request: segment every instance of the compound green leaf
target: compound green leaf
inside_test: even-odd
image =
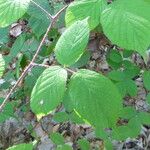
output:
[[[71,103],[73,104],[74,108],[79,115],[92,125],[102,130],[105,128],[110,127],[114,127],[116,123],[118,117],[122,108],[122,104],[121,97],[115,85],[107,78],[93,71],[82,69],[72,76],[70,82],[68,86],[69,94]]]
[[[48,68],[41,74],[36,83],[31,94],[31,103],[30,103],[32,111],[36,114],[39,118],[49,113],[54,109],[55,109],[58,104],[62,101],[64,95],[67,77],[67,71],[62,68],[58,66],[53,66]]]
[[[69,26],[75,22],[75,21],[82,20],[88,17],[89,17],[89,23],[90,29],[94,29],[95,27],[99,25],[100,21],[101,11],[102,13],[103,8],[106,4],[107,3],[103,0],[79,0],[81,1],[76,1],[71,4],[67,9],[65,18],[66,22],[66,25]]]
[[[138,51],[141,55],[144,55],[150,44],[150,16],[149,18],[150,10],[150,5],[149,1],[139,0],[118,0],[111,3],[113,4],[108,5],[106,9],[102,12],[101,21],[104,32],[109,39],[115,44],[123,48],[129,49],[130,50],[134,50]]]
[[[15,145],[7,149],[8,150],[33,150],[33,144],[18,144],[20,145]]]
[[[1,78],[5,69],[5,62],[1,54],[0,55],[0,78]]]
[[[113,138],[117,140],[124,140],[128,138],[134,138],[138,136],[138,134],[140,134],[141,127],[141,123],[138,117],[137,116],[133,117],[133,118],[129,120],[128,124],[120,126],[117,127],[112,133]]]
[[[5,27],[16,21],[24,15],[27,9],[30,2],[30,0],[0,0],[0,27]]]
[[[137,111],[132,109],[128,107],[127,108],[126,110],[122,110],[125,112],[122,112],[122,116],[121,117],[128,119],[129,119],[129,122],[125,125],[118,126],[115,130],[113,130],[112,134],[113,138],[119,140],[123,140],[130,137],[130,138],[134,138],[138,136],[139,133],[140,135],[140,129],[141,131],[142,124],[147,125],[149,125],[150,123],[150,114],[146,112],[137,112]]]
[[[59,63],[63,65],[68,66],[73,65],[81,56],[84,52],[87,44],[88,43],[89,35],[89,28],[88,23],[86,18],[85,20],[79,21],[76,22],[67,29],[62,35],[58,41],[56,45],[55,50],[56,57]]]

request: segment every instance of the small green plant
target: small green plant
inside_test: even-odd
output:
[[[39,120],[43,117],[54,112],[54,111],[61,103],[69,114],[64,112],[55,114],[53,119],[59,122],[68,121],[83,122],[92,126],[95,130],[96,135],[104,140],[105,146],[112,150],[111,144],[111,139],[119,140],[123,140],[129,137],[135,137],[139,134],[142,124],[150,124],[150,117],[149,113],[137,111],[129,107],[123,107],[123,97],[128,96],[133,97],[137,95],[137,87],[134,81],[135,77],[141,74],[139,67],[127,59],[135,51],[142,55],[146,62],[146,52],[150,44],[150,2],[147,0],[114,0],[111,4],[107,4],[106,0],[85,0],[75,1],[65,7],[63,3],[56,8],[46,0],[21,0],[0,0],[0,32],[8,33],[7,27],[16,21],[21,18],[28,21],[28,26],[33,32],[24,32],[17,38],[11,48],[4,46],[9,40],[5,37],[1,37],[2,49],[3,54],[9,53],[3,57],[0,53],[0,78],[8,79],[12,78],[17,80],[1,104],[0,109],[0,121],[6,119],[13,114],[12,110],[14,106],[13,102],[9,102],[10,96],[18,100],[19,97],[30,96],[30,107]],[[84,66],[90,58],[90,54],[87,49],[90,34],[97,26],[101,27],[101,32],[103,32],[113,44],[125,49],[122,53],[114,49],[110,50],[106,58],[108,63],[113,70],[106,76],[97,72],[86,69],[79,69]],[[55,133],[50,136],[54,141],[57,146],[57,150],[70,150],[72,148],[64,143],[63,138],[60,134]],[[146,70],[143,74],[144,87],[150,91],[150,72]],[[56,57],[57,65],[51,65],[42,63],[45,58],[49,58],[53,52]],[[10,72],[4,69],[17,57],[15,72]],[[31,144],[24,144],[9,148],[10,150],[25,149],[32,149]],[[65,22],[58,22],[65,16],[66,31],[60,35],[57,29]],[[81,140],[77,142],[83,150],[90,147],[88,141]],[[24,86],[17,91],[16,88],[25,77]],[[127,119],[126,125],[121,125],[117,123],[120,119]],[[6,89],[10,88],[10,82],[3,84]],[[50,45],[45,44],[47,38],[52,41]],[[107,132],[106,128],[111,129],[111,133]],[[149,94],[146,101],[150,101]],[[57,8],[61,8],[59,12]],[[62,12],[66,9],[65,13]],[[60,116],[63,115],[64,119]],[[8,113],[8,107],[10,110]]]

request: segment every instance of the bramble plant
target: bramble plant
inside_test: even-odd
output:
[[[104,140],[105,146],[108,150],[112,149],[111,140],[124,140],[129,137],[132,138],[137,136],[140,132],[142,124],[150,124],[150,113],[138,111],[131,107],[123,107],[123,97],[128,96],[133,97],[137,95],[137,86],[134,81],[135,77],[141,75],[141,71],[139,67],[130,61],[128,58],[133,52],[137,52],[147,61],[146,52],[150,44],[150,0],[116,0],[108,5],[106,0],[77,0],[66,6],[62,2],[55,8],[52,2],[50,3],[46,0],[0,0],[0,34],[5,35],[0,37],[1,50],[0,59],[0,78],[6,80],[0,89],[11,89],[5,98],[1,98],[0,117],[1,122],[13,116],[13,108],[16,104],[9,98],[16,100],[28,96],[30,97],[30,107],[32,111],[37,117],[38,121],[43,117],[49,114],[53,114],[55,110],[61,103],[68,113],[60,112],[54,114],[54,119],[59,122],[68,121],[72,121],[78,123],[83,122],[92,126],[95,130],[96,136]],[[111,49],[106,58],[109,65],[112,69],[106,76],[100,73],[86,69],[80,69],[88,62],[90,55],[87,46],[91,32],[99,26],[98,32],[103,32],[111,42],[124,50],[121,52],[115,49]],[[7,27],[19,19],[28,20],[27,26],[33,31],[24,31],[15,41],[11,48],[6,43],[10,40],[6,35],[10,29]],[[59,149],[63,150],[72,149],[70,146],[65,144],[62,136],[56,133],[50,136]],[[142,75],[145,88],[148,92],[150,89],[150,71],[146,70]],[[42,63],[45,58],[49,58],[53,52],[56,57],[57,65],[45,64]],[[23,144],[16,146],[10,147],[9,150],[26,149],[33,149],[33,145],[31,144]],[[81,149],[89,149],[89,142],[83,139],[78,141]],[[16,56],[18,58],[16,62],[16,67],[14,72],[9,72],[8,67]],[[66,30],[60,35],[57,28],[63,27],[64,20],[66,25]],[[11,88],[9,82],[10,78],[17,80]],[[127,120],[126,124],[118,125],[118,121],[122,119]],[[150,94],[147,95],[147,101],[150,105]],[[50,44],[45,43],[47,39],[52,39]],[[74,114],[79,119],[75,119],[69,114]],[[111,128],[111,133],[106,130]],[[22,83],[21,87],[17,88]]]

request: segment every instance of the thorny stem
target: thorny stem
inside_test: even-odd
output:
[[[22,73],[20,77],[19,78],[11,89],[1,105],[0,106],[0,113],[1,113],[6,104],[9,100],[9,99],[16,88],[19,84],[24,78],[27,74],[30,69],[32,69],[34,62],[38,55],[41,49],[41,47],[42,47],[49,32],[52,28],[53,26],[56,22],[59,16],[67,7],[68,6],[66,6],[62,8],[56,15],[51,17],[51,22],[47,29],[47,30],[42,39],[36,51],[36,52],[33,57],[30,63],[29,64]]]

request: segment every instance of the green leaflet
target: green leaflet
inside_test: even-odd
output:
[[[33,144],[18,144],[20,145],[15,145],[7,149],[8,150],[33,150]]]
[[[146,112],[139,112],[138,116],[142,125],[143,124],[149,125],[150,123],[150,113]]]
[[[30,0],[0,0],[0,27],[5,27],[16,21],[24,15],[27,9],[30,2]]]
[[[42,117],[42,116],[46,115],[56,108],[62,100],[64,95],[67,77],[67,71],[62,68],[58,66],[53,66],[48,68],[41,74],[36,83],[31,94],[31,103],[30,103],[32,111],[36,114],[38,118]]]
[[[42,36],[41,35],[45,33],[47,28],[49,24],[49,20],[45,19],[40,19],[32,16],[32,18],[31,16],[28,22],[29,27],[33,28],[32,29],[32,31],[38,39]]]
[[[27,34],[23,34],[19,36],[16,40],[12,46],[10,50],[10,52],[8,56],[6,56],[7,60],[7,64],[11,62],[13,58],[17,57],[17,55],[21,52],[24,54],[29,56],[30,57],[31,57],[31,53],[35,51],[39,45],[39,42],[34,38],[28,39]]]
[[[12,61],[13,58],[16,57],[23,47],[24,44],[26,40],[26,36],[28,35],[24,34],[23,34],[19,36],[14,43],[11,48],[10,51],[9,58],[8,56],[9,62]]]
[[[88,140],[84,139],[79,139],[78,141],[79,147],[80,145],[81,150],[90,150],[90,144]]]
[[[72,150],[72,147],[70,145],[64,144],[65,145],[61,145],[57,146],[56,150]]]
[[[52,9],[52,8],[49,4],[48,0],[41,0],[43,1],[39,0],[32,0],[35,2],[33,3],[34,2],[31,2],[27,11],[28,14],[33,17],[37,18],[38,19],[36,20],[41,19],[43,20],[41,21],[48,22],[49,24],[50,20],[45,12],[42,11],[37,5],[38,5],[44,9],[49,13],[51,14],[53,12]],[[35,3],[36,3],[37,4],[33,4]]]
[[[133,107],[129,106],[130,107],[124,107],[121,112],[120,114],[120,118],[123,118],[128,120],[131,119],[135,117],[137,112]]]
[[[36,4],[40,6],[44,9],[49,13],[51,14],[53,13],[53,9],[51,5],[49,4],[48,0],[35,0],[33,1],[37,4],[31,3],[30,2],[29,9],[28,8],[27,13],[31,16],[29,20],[28,19],[28,24],[32,29],[32,31],[38,39],[39,39],[41,35],[45,33],[50,22],[50,20],[47,14],[40,9],[40,8],[36,6]]]
[[[117,82],[116,85],[117,86],[119,91],[121,92],[119,93],[123,96],[121,97],[124,97],[127,95],[131,95],[129,96],[133,97],[137,95],[137,87],[134,81],[130,79],[126,79],[123,81]]]
[[[123,57],[125,58],[129,58],[127,57],[133,56],[131,55],[135,52],[133,51],[124,49],[123,52]]]
[[[65,144],[65,141],[63,135],[59,134],[61,133],[55,132],[53,133],[51,133],[50,138],[53,142],[54,143],[57,145],[61,145]]]
[[[1,113],[0,114],[0,123],[1,123],[10,118],[10,117],[14,117],[14,107],[16,103],[14,102],[8,102]],[[0,104],[2,104],[3,100],[3,98],[0,98]]]
[[[106,150],[113,150],[113,146],[111,141],[112,140],[108,139],[104,141],[105,147]]]
[[[117,89],[113,83],[107,78],[93,71],[82,69],[72,76],[70,82],[68,86],[68,93],[70,97],[70,103],[72,103],[74,107],[74,108],[79,114],[80,115],[91,124],[96,127],[97,127],[102,131],[104,128],[111,127],[113,128],[115,125],[121,109],[122,109],[122,104],[121,97]]]
[[[68,66],[75,64],[81,56],[85,51],[86,46],[88,42],[89,36],[89,28],[88,23],[86,18],[85,20],[79,21],[76,22],[67,29],[62,35],[59,39],[56,45],[55,50],[56,57],[59,63],[63,65]]]
[[[114,129],[112,133],[112,137],[117,140],[126,140],[124,139],[131,137],[129,138],[133,138],[137,137],[140,132],[142,124],[146,125],[150,124],[150,114],[146,112],[138,112],[133,109],[134,110],[132,110],[127,107],[126,110],[122,110],[125,112],[123,112],[121,117],[124,118],[129,119],[129,122],[125,125],[118,126],[118,127]]]
[[[0,78],[1,78],[5,69],[5,62],[3,58],[2,54],[0,54]]]
[[[150,71],[145,71],[143,74],[143,81],[144,85],[147,90],[150,90]]]
[[[135,50],[144,56],[147,49],[150,44],[150,16],[149,18],[150,10],[150,4],[148,1],[140,0],[118,0],[116,1],[115,1],[111,4],[107,6],[107,8],[103,11],[101,19],[103,30],[107,37],[115,44],[116,44],[121,47],[130,50]]]
[[[34,2],[31,2],[27,11],[27,13],[31,16],[28,22],[30,23],[28,25],[32,28],[32,32],[36,35],[37,38],[40,38],[41,35],[45,33],[50,22],[50,20],[47,14],[40,9],[37,5],[41,6],[41,7],[49,13],[52,14],[53,12],[51,4],[50,6],[48,0],[34,0]],[[35,4],[33,3],[36,3],[37,4]]]
[[[57,112],[59,113],[55,113],[53,117],[53,120],[60,123],[63,122],[65,122],[69,120],[69,115],[65,112]]]
[[[123,59],[120,53],[118,53],[120,52],[114,49],[111,49],[108,53],[106,57],[106,59],[108,63],[111,67],[111,68],[116,69],[120,68],[122,64]]]
[[[25,77],[24,84],[24,90],[25,94],[30,96],[33,88],[37,80],[42,73],[45,69],[40,67],[34,67],[30,73],[31,74],[27,74],[29,75]]]
[[[136,70],[136,66],[134,69],[130,68],[128,68],[128,70],[121,71],[117,71],[113,70],[114,71],[109,72],[107,76],[113,81],[118,88],[118,91],[119,89],[121,96],[122,94],[122,97],[126,96],[127,94],[131,96],[136,96],[137,94],[137,87],[135,83],[132,79],[135,75],[136,77],[136,73],[139,73]]]
[[[121,54],[116,50],[112,49],[109,54],[109,59],[112,61],[116,63],[121,63],[123,59],[122,58]]]
[[[131,137],[129,138],[133,138],[137,137],[140,132],[142,124],[146,125],[150,124],[150,114],[146,112],[141,112],[137,111],[132,107],[124,107],[121,112],[120,114],[120,118],[128,120],[128,121],[129,122],[124,125],[120,125],[112,131],[112,137],[117,140],[126,140],[124,139]]]
[[[106,1],[102,0],[79,0],[81,1],[76,1],[70,4],[68,8],[67,9],[65,19],[67,27],[68,26],[69,26],[75,22],[76,21],[84,19],[88,17],[89,17],[89,25],[91,30],[93,29],[100,24],[100,20],[101,12],[105,6],[106,5]]]
[[[6,28],[0,28],[0,43],[7,43],[9,40],[9,27],[4,27]]]
[[[127,78],[126,77],[124,73],[125,72],[119,71],[117,71],[113,70],[109,72],[107,76],[109,76],[107,77],[116,82],[123,81]]]
[[[146,97],[146,100],[150,106],[150,93],[148,93]]]
[[[77,62],[71,66],[69,67],[74,68],[80,68],[86,65],[88,62],[91,56],[91,52],[87,50],[86,50]]]
[[[141,128],[141,123],[138,117],[136,116],[134,116],[128,123],[127,125],[123,125],[116,128],[112,133],[112,137],[117,140],[124,140],[129,137],[131,138],[135,138],[140,132]]]

